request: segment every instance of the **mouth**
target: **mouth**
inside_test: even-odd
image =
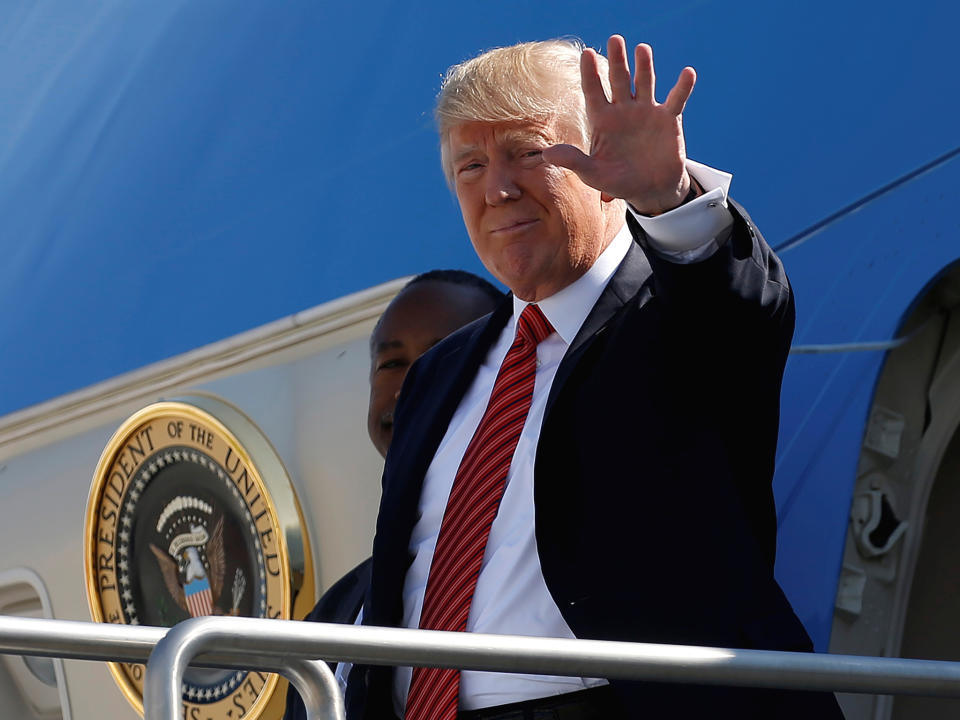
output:
[[[381,415],[380,420],[380,426],[383,431],[388,432],[392,432],[393,422],[393,411],[387,411]]]
[[[499,227],[495,228],[490,232],[493,234],[500,234],[505,235],[522,233],[538,223],[539,223],[539,219],[531,219],[519,220],[507,223]]]

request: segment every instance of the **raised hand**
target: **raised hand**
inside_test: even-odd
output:
[[[662,105],[655,100],[655,79],[652,50],[648,44],[638,44],[635,49],[636,76],[631,79],[624,38],[616,34],[608,40],[609,79],[612,97],[608,100],[602,87],[597,54],[589,48],[581,56],[581,79],[592,136],[589,156],[573,145],[554,145],[543,152],[544,161],[573,170],[585,184],[601,191],[603,199],[621,198],[626,200],[641,214],[655,215],[679,206],[689,192],[691,181],[685,169],[686,156],[682,124],[682,112],[695,84],[696,74],[692,67],[685,67]]]

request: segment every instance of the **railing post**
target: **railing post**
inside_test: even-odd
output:
[[[197,654],[208,636],[199,634],[197,625],[205,622],[206,618],[198,618],[180,623],[170,630],[156,645],[150,655],[145,676],[143,701],[145,720],[178,720],[181,702],[181,686],[183,675],[189,663],[189,659]]]
[[[179,720],[182,702],[181,688],[185,671],[194,658],[207,650],[242,650],[251,643],[245,641],[251,630],[250,625],[236,618],[216,617],[200,617],[184,621],[175,626],[156,644],[147,664],[143,695],[145,720]],[[343,720],[344,710],[338,687],[332,672],[326,664],[320,661],[294,659],[284,664],[285,674],[292,680],[300,692],[311,718]]]
[[[339,687],[333,672],[325,661],[319,660],[311,660],[293,659],[282,674],[293,683],[300,694],[310,720],[321,720],[326,717],[332,720],[345,720],[345,709]]]

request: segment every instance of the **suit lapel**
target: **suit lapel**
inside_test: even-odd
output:
[[[437,350],[441,353],[433,360],[433,364],[445,368],[441,373],[434,372],[431,379],[436,385],[426,389],[430,396],[422,412],[418,413],[417,424],[423,431],[416,441],[406,443],[394,464],[398,468],[404,468],[409,481],[404,483],[404,493],[411,493],[418,499],[423,477],[437,449],[462,398],[472,383],[480,366],[512,312],[512,298],[507,298],[491,315],[486,322],[480,322],[462,341],[449,347],[442,346]]]
[[[636,295],[645,282],[651,277],[652,271],[643,250],[635,242],[630,245],[626,255],[596,302],[564,356],[551,387],[545,410],[545,417],[549,415],[551,409],[570,374],[584,352],[594,339],[605,330],[609,322],[626,303]],[[641,305],[647,298],[641,298]]]

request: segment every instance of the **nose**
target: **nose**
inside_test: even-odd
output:
[[[485,190],[485,198],[488,205],[497,206],[519,198],[521,194],[521,190],[517,184],[512,169],[508,163],[502,163],[490,162],[485,174],[486,185]]]

